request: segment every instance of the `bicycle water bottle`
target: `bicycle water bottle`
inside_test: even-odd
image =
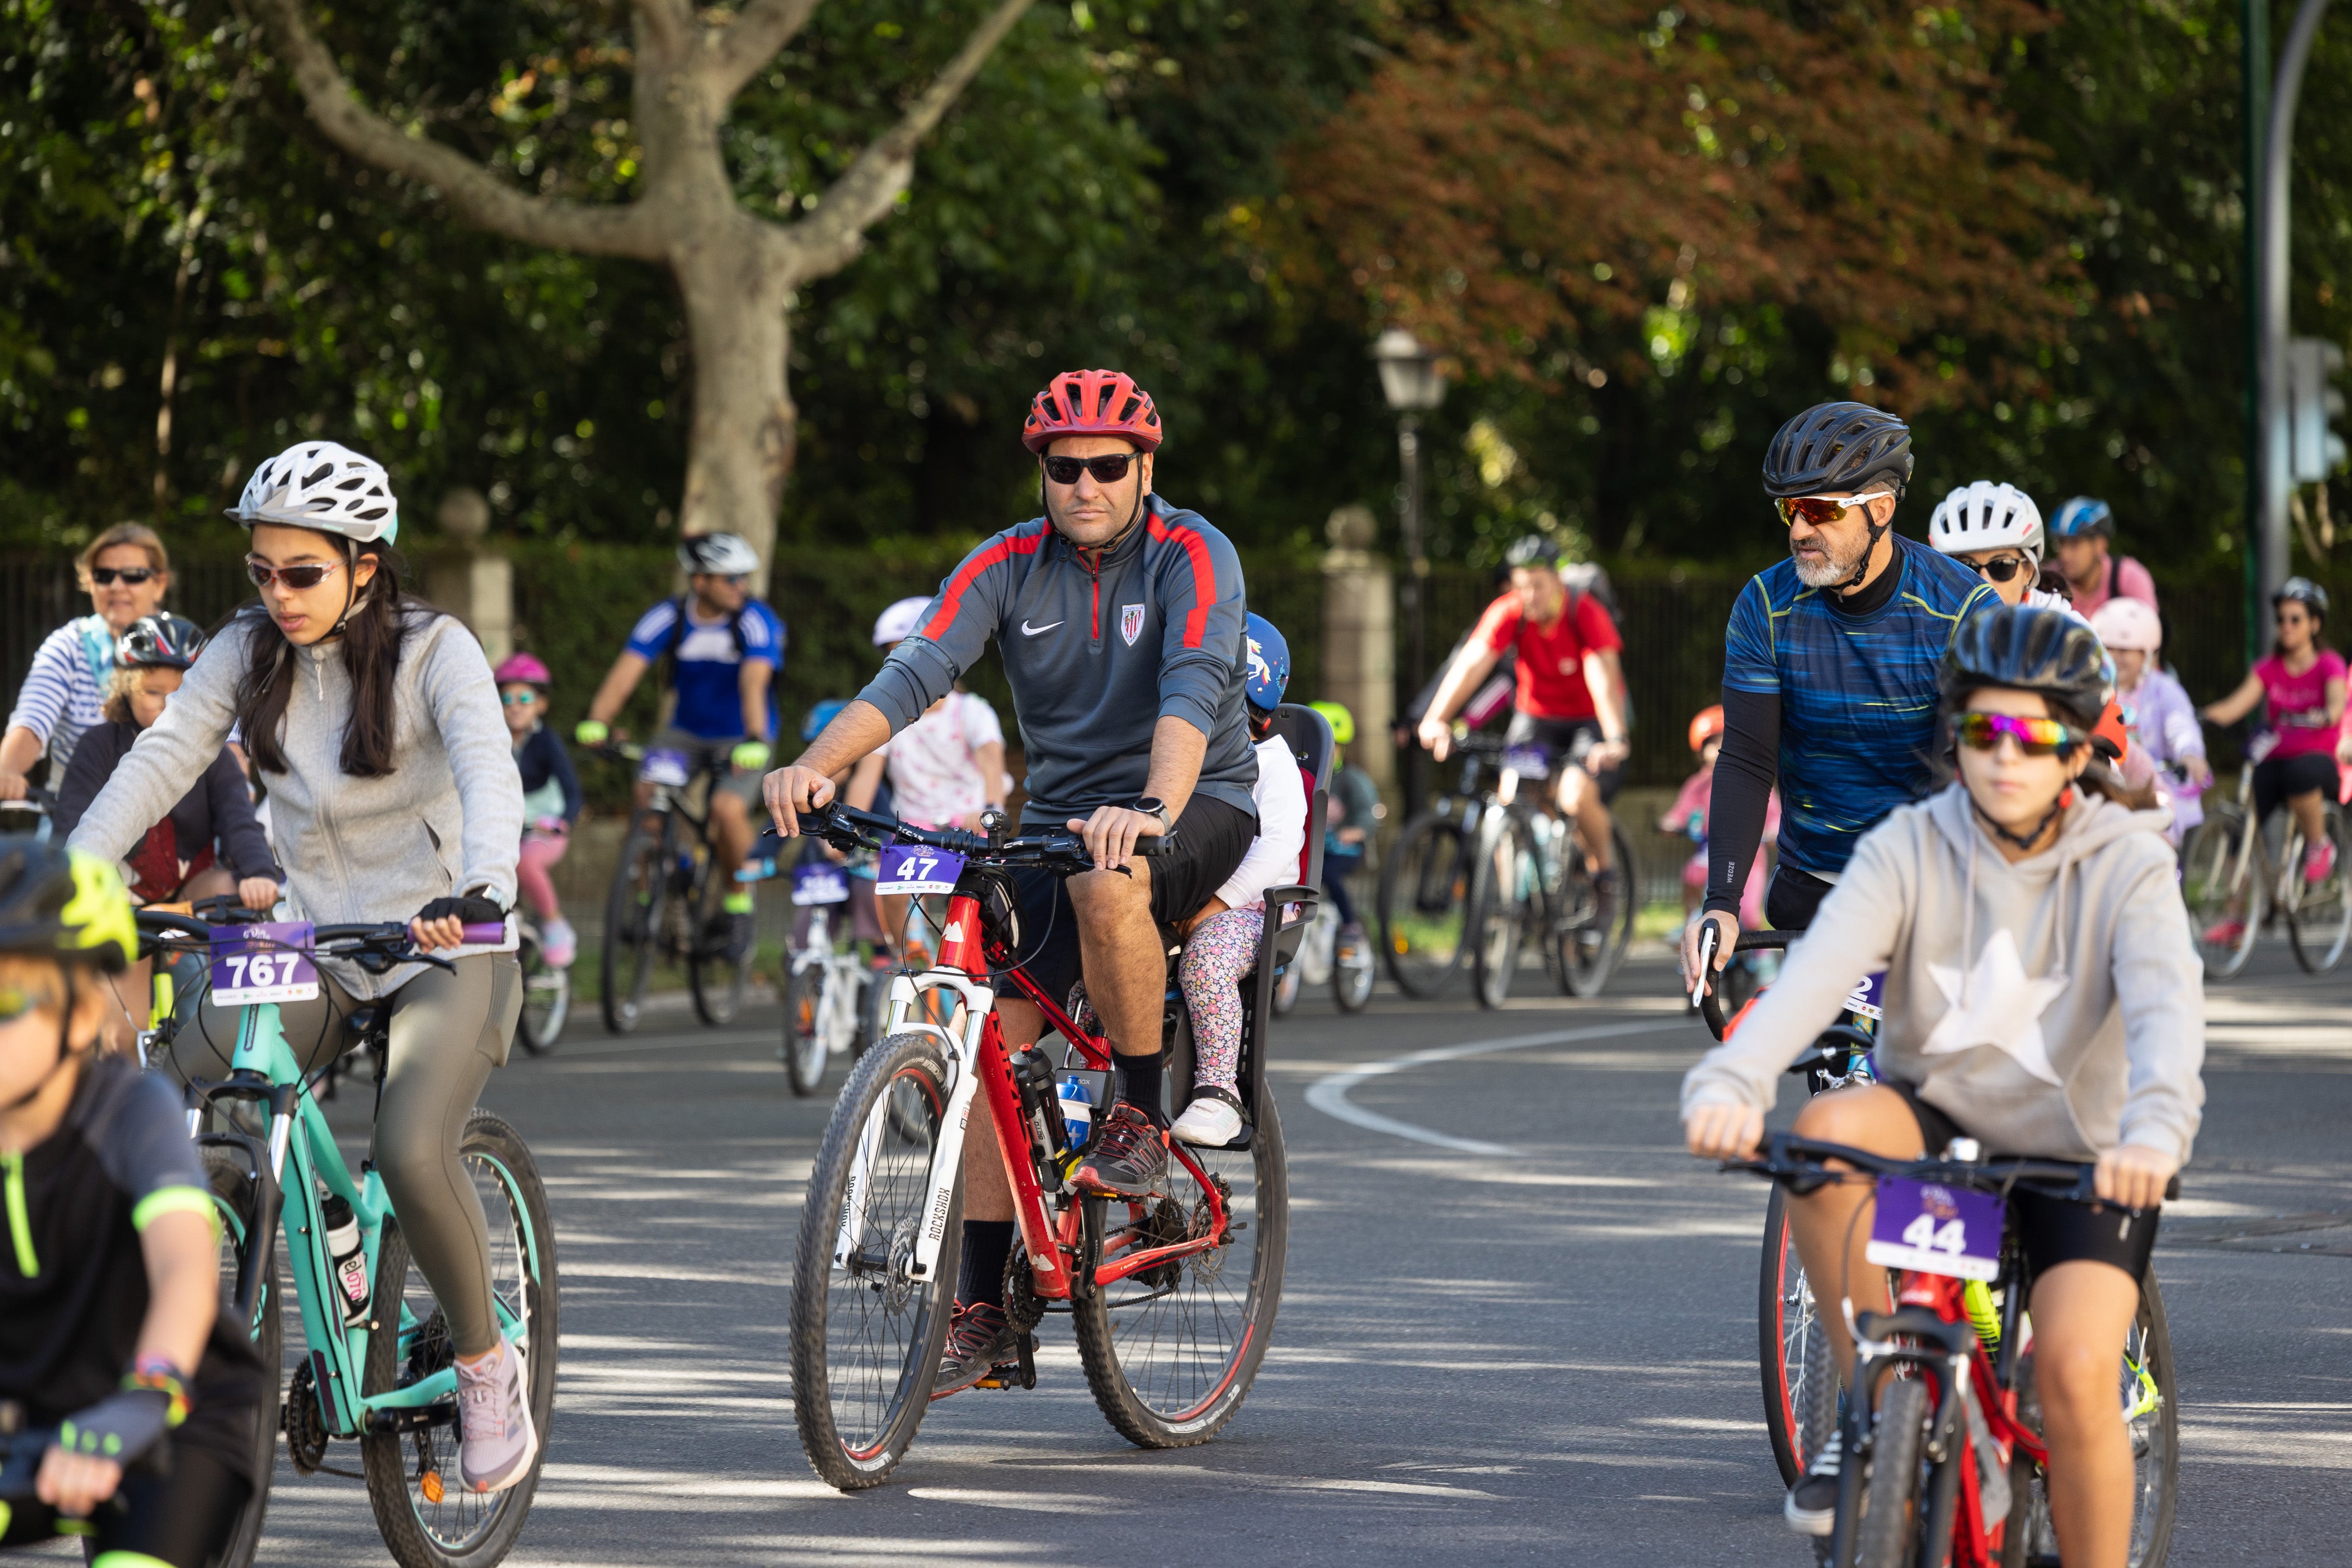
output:
[[[333,1271],[342,1300],[343,1319],[346,1326],[356,1326],[368,1317],[370,1290],[366,1262],[359,1228],[352,1206],[339,1195],[329,1195],[323,1202],[321,1217]]]
[[[1075,1075],[1065,1078],[1058,1090],[1058,1097],[1068,1142],[1067,1146],[1073,1152],[1083,1151],[1089,1142],[1094,1113],[1091,1095],[1085,1082]]]

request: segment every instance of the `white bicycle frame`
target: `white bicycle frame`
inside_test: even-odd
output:
[[[793,973],[796,977],[812,966],[822,965],[824,969],[817,1009],[816,1032],[830,1052],[845,1050],[855,1038],[857,1026],[856,985],[861,966],[854,950],[844,952],[836,947],[830,930],[831,904],[813,905],[807,945],[793,955]]]

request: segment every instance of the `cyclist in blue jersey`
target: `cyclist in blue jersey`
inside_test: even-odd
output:
[[[1741,895],[1760,843],[1769,800],[1777,783],[1782,804],[1778,864],[1767,895],[1766,917],[1777,929],[1804,929],[1863,835],[1894,810],[1930,792],[1939,663],[1962,622],[2000,604],[1992,587],[1957,559],[1891,532],[1893,515],[1913,469],[1910,430],[1898,417],[1857,402],[1819,404],[1788,422],[1775,436],[1763,464],[1764,488],[1789,530],[1790,559],[1752,578],[1736,601],[1728,622],[1722,693],[1726,733],[1713,783],[1707,886],[1703,915],[1685,931],[1684,973],[1696,974],[1703,931],[1717,930],[1716,969],[1730,958]]]
[[[682,754],[691,774],[725,757],[730,768],[714,784],[709,803],[718,868],[732,890],[723,897],[724,956],[731,964],[748,951],[753,934],[753,896],[749,887],[733,883],[755,837],[751,817],[778,727],[772,684],[783,663],[785,625],[771,606],[750,596],[750,577],[760,567],[757,553],[746,540],[731,533],[689,536],[679,544],[678,560],[688,574],[689,594],[656,604],[643,615],[595,694],[574,737],[583,746],[601,746],[614,736],[611,726],[649,667],[667,660],[676,701],[647,748]],[[653,786],[639,782],[637,806],[649,804]]]

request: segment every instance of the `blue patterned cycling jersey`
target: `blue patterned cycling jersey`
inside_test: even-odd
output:
[[[1895,809],[1928,794],[1940,663],[1962,620],[2000,604],[1995,593],[1975,572],[1927,547],[1895,535],[1897,585],[1889,601],[1874,612],[1851,617],[1831,607],[1825,591],[1801,583],[1793,561],[1784,560],[1750,580],[1735,603],[1727,630],[1725,687],[1780,696],[1781,708],[1778,767],[1782,814],[1778,845],[1782,864],[1824,878],[1842,872],[1861,836]]]

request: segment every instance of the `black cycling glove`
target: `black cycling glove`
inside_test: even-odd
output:
[[[58,1446],[71,1453],[104,1458],[127,1466],[152,1447],[173,1424],[173,1397],[162,1389],[125,1388],[65,1419],[60,1426]]]
[[[467,924],[503,923],[507,912],[492,899],[478,894],[434,899],[425,904],[415,918],[425,922],[455,917]]]

